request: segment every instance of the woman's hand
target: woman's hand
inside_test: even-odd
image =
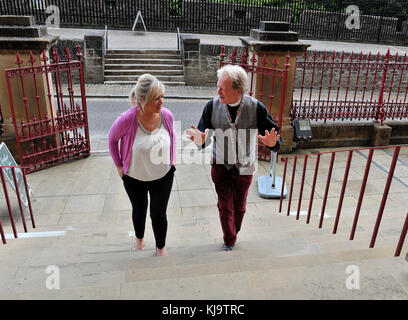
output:
[[[264,136],[258,135],[258,139],[267,146],[270,147],[276,146],[275,145],[280,136],[275,130],[273,127],[271,131],[269,134],[268,130],[265,130],[265,134]]]
[[[118,166],[117,169],[118,173],[121,179],[123,177],[124,173],[124,171],[123,166]]]
[[[196,144],[196,145],[201,146],[203,145],[207,137],[209,129],[206,129],[204,133],[199,130],[195,126],[191,125],[191,129],[187,129],[186,132],[189,136],[188,138]]]

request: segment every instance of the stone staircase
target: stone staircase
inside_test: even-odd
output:
[[[183,68],[181,58],[178,50],[173,50],[151,49],[143,50],[113,49],[108,51],[105,60],[104,84],[135,84],[139,76],[145,73],[149,73],[155,76],[167,86],[185,86]]]
[[[132,247],[130,204],[108,154],[91,157],[32,174],[28,178],[34,192],[33,206],[38,227],[30,232],[66,231],[65,236],[9,239],[7,245],[0,245],[0,299],[198,299],[246,299],[408,299],[408,266],[403,254],[398,258],[393,258],[401,227],[398,210],[390,210],[385,213],[375,248],[368,249],[375,213],[374,209],[362,211],[355,240],[348,240],[354,210],[345,208],[336,235],[331,234],[335,211],[328,210],[322,229],[317,228],[319,208],[317,203],[310,224],[306,224],[304,215],[297,221],[294,216],[278,213],[279,200],[256,199],[257,188],[255,183],[251,186],[246,216],[234,251],[221,253],[222,235],[214,200],[202,205],[183,205],[183,196],[206,198],[205,194],[214,192],[213,187],[184,192],[183,177],[200,184],[203,177],[210,179],[208,165],[203,165],[203,174],[199,176],[198,165],[177,165],[176,178],[169,204],[167,244],[168,257],[155,257],[153,235],[150,219],[146,220],[145,250],[135,252]],[[60,274],[60,288],[56,290],[46,289],[47,269],[51,265],[57,266]],[[350,275],[345,272],[349,266],[358,266],[360,289],[348,289],[345,282]],[[2,217],[7,233],[12,233],[6,217]],[[18,205],[14,205],[14,213],[18,212]],[[72,178],[66,178],[69,171]],[[18,230],[22,230],[20,220]],[[407,243],[402,252],[407,251]]]

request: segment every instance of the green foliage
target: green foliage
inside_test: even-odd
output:
[[[177,16],[177,15],[181,15],[182,7],[182,1],[178,0],[170,0],[169,3],[169,9],[170,15]]]

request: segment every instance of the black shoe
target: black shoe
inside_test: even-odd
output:
[[[234,246],[223,244],[222,248],[221,246],[221,251],[232,251]]]

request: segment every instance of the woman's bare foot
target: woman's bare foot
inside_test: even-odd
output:
[[[156,248],[156,252],[157,256],[168,256],[167,251],[165,247],[161,248],[163,249]]]
[[[140,250],[144,249],[144,239],[142,238],[143,239],[136,238],[136,240],[134,246],[136,250]]]

